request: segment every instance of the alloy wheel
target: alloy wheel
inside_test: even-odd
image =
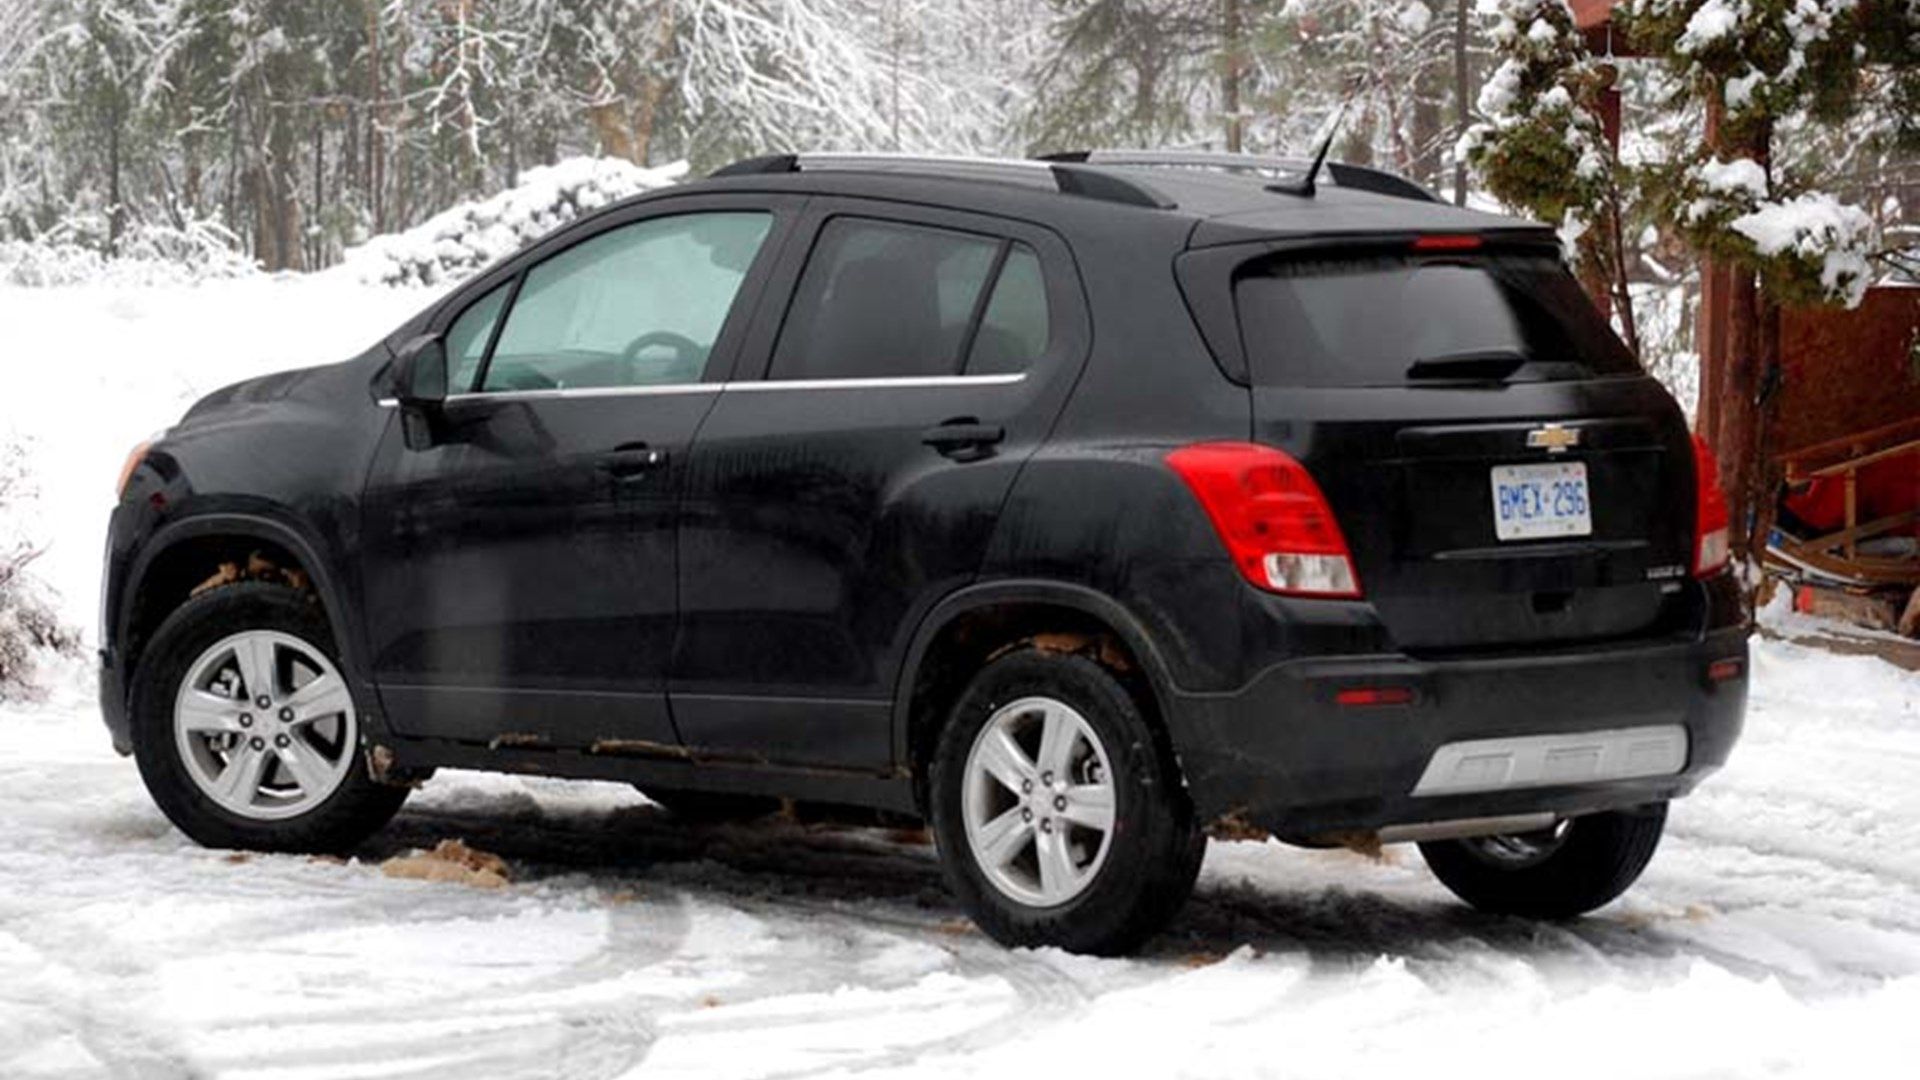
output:
[[[1072,900],[1091,885],[1108,855],[1115,829],[1116,811],[1111,765],[1105,748],[1086,718],[1066,703],[1047,697],[1026,697],[1001,707],[987,719],[969,751],[963,772],[962,815],[972,856],[988,881],[1009,898],[1033,907],[1054,907]]]
[[[357,715],[346,682],[323,651],[300,638],[278,631],[252,629],[224,638],[199,654],[179,686],[173,711],[176,748],[194,785],[224,810],[252,820],[280,820],[307,813],[334,794],[350,770],[358,742]]]

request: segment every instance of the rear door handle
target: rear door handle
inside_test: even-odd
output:
[[[602,456],[598,463],[601,470],[617,478],[632,478],[642,476],[659,468],[667,463],[669,456],[666,450],[647,447],[643,444],[621,446]]]
[[[970,417],[945,422],[922,433],[922,442],[944,455],[957,460],[974,460],[989,455],[992,446],[1001,442],[1006,436],[1001,426],[982,424]]]

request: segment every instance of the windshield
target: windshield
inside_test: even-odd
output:
[[[1234,294],[1254,380],[1261,385],[1320,386],[1390,386],[1431,378],[1485,376],[1488,358],[1512,358],[1499,372],[1505,381],[1567,380],[1639,373],[1639,366],[1571,275],[1556,260],[1545,256],[1425,257],[1406,255],[1272,260],[1237,278]]]

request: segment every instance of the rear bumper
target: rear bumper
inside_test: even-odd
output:
[[[1679,797],[1725,762],[1743,724],[1748,677],[1745,631],[1729,627],[1694,640],[1434,662],[1393,655],[1305,659],[1278,664],[1232,694],[1174,694],[1182,764],[1202,818],[1236,817],[1289,840],[1314,841],[1391,826],[1548,812],[1572,815]],[[1404,704],[1342,705],[1340,691],[1364,688],[1411,692]],[[1711,682],[1707,667],[1719,660],[1739,660],[1738,675]]]

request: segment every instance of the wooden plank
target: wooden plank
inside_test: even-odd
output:
[[[1920,438],[1885,449],[1868,453],[1831,465],[1795,476],[1794,479],[1809,479],[1836,475],[1886,459],[1907,454],[1920,454]]]

